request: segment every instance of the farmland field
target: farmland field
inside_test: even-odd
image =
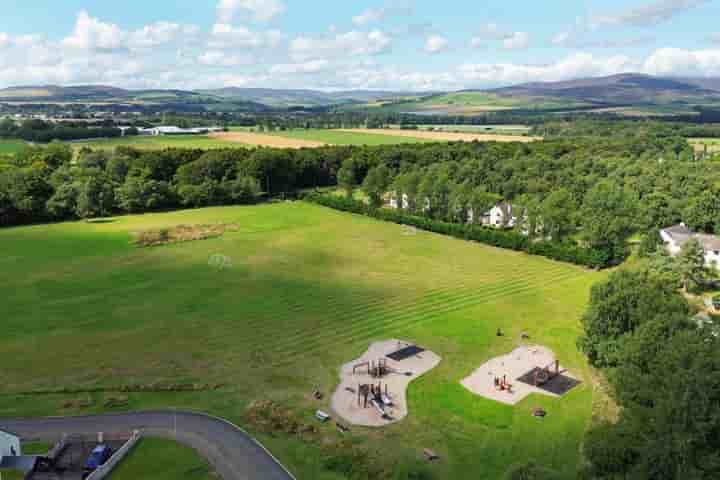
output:
[[[219,415],[250,429],[301,479],[342,479],[323,465],[327,445],[350,443],[366,448],[373,464],[386,466],[385,472],[401,472],[418,458],[423,448],[433,448],[443,459],[429,467],[441,479],[498,479],[516,462],[532,460],[559,471],[559,478],[574,479],[583,435],[590,422],[595,394],[588,365],[574,345],[591,285],[603,275],[569,265],[440,236],[298,202],[245,207],[227,207],[121,217],[101,222],[76,222],[0,230],[4,330],[0,350],[3,372],[0,400],[0,416],[60,415],[166,407],[197,409]],[[436,369],[411,384],[408,394],[410,414],[405,420],[381,430],[355,428],[343,437],[332,425],[320,426],[311,419],[316,408],[328,409],[327,399],[337,383],[338,367],[363,352],[370,341],[396,337],[418,342],[444,358]],[[489,358],[512,351],[524,331],[532,341],[548,346],[583,383],[563,399],[532,396],[512,407],[471,395],[458,382]],[[217,222],[238,224],[239,229],[216,239],[144,249],[131,245],[132,233],[144,229]],[[305,442],[298,436],[258,433],[246,412],[249,403],[270,399],[319,429],[321,438]],[[120,407],[105,407],[127,385],[144,387],[140,393],[122,393],[128,400]],[[549,415],[541,421],[530,415],[533,407],[544,407]],[[229,260],[221,270],[209,259],[218,254]],[[158,387],[195,384],[193,392]],[[319,403],[310,394],[316,387],[326,394]]]
[[[696,151],[701,152],[706,150],[712,153],[716,152],[720,152],[720,138],[692,138],[688,139],[689,143],[693,146]]]
[[[539,137],[533,137],[517,135],[507,135],[488,133],[463,133],[439,131],[415,130],[368,129],[356,129],[352,130],[343,130],[343,132],[351,133],[386,136],[389,138],[394,138],[398,137],[415,140],[419,138],[425,141],[445,142],[454,141],[459,141],[470,142],[474,141],[485,142],[530,142],[542,139]]]
[[[240,147],[242,144],[221,140],[199,135],[179,135],[177,136],[132,136],[109,139],[105,139],[91,140],[79,142],[70,142],[76,148],[87,147],[95,149],[112,149],[119,146],[128,146],[143,150],[160,150],[168,148],[189,148],[206,149],[229,148]]]
[[[21,140],[7,139],[0,139],[0,154],[10,154],[15,153],[21,150],[27,143]]]
[[[169,440],[149,438],[143,438],[139,442],[110,476],[109,480],[140,480],[144,479],[161,480],[212,480],[217,479],[207,462],[203,459],[192,449]]]
[[[300,140],[319,142],[324,144],[341,145],[388,145],[408,143],[420,143],[430,141],[417,137],[408,137],[401,135],[393,135],[394,132],[384,132],[366,131],[359,129],[337,130],[311,129],[309,130],[291,130],[273,133],[273,135]]]

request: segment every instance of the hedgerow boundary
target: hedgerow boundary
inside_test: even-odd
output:
[[[373,207],[359,200],[313,192],[307,194],[302,198],[306,201],[337,210],[363,215],[381,220],[414,227],[426,231],[451,236],[455,238],[472,241],[500,248],[523,252],[533,255],[542,256],[550,259],[597,269],[606,268],[612,265],[612,258],[607,252],[597,249],[583,247],[573,243],[532,240],[516,231],[502,230],[476,225],[444,222],[407,214],[400,211]]]

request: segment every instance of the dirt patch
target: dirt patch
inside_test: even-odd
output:
[[[376,134],[399,137],[403,137],[425,139],[440,141],[461,141],[470,142],[474,141],[485,142],[489,142],[493,141],[500,142],[520,142],[527,143],[542,140],[542,137],[535,137],[515,135],[483,134],[433,131],[390,129],[340,129],[339,131],[354,133],[361,133]]]
[[[222,236],[227,231],[239,231],[239,226],[235,224],[215,224],[211,225],[179,225],[174,227],[134,232],[134,243],[141,247],[150,247],[183,242],[203,240]]]
[[[210,134],[209,137],[230,142],[240,143],[253,146],[263,146],[277,148],[290,148],[294,149],[305,148],[317,148],[329,145],[325,143],[306,140],[288,138],[280,136],[268,135],[249,132],[221,132]]]
[[[407,347],[412,347],[411,344],[394,339],[386,341],[373,343],[361,357],[342,366],[340,373],[340,382],[331,399],[331,408],[341,418],[353,425],[376,427],[388,425],[400,421],[408,415],[406,391],[409,384],[438,365],[442,358],[430,351],[418,349],[416,354],[408,357],[401,355],[396,358],[405,357],[400,361],[394,361],[389,356]],[[390,405],[384,404],[385,416],[380,412],[380,408],[371,402],[365,403],[365,397],[362,393],[362,385],[380,386],[381,396],[389,397]],[[386,365],[386,372],[381,378],[371,375],[372,366],[382,364]]]
[[[546,348],[539,346],[524,346],[513,350],[510,354],[494,358],[484,364],[469,376],[461,381],[462,385],[473,393],[495,401],[513,405],[519,402],[531,394],[536,393],[558,397],[568,392],[580,383],[577,379],[559,365],[553,352]],[[510,384],[510,388],[499,388],[496,384],[496,379],[503,380]],[[557,376],[545,375],[546,371],[555,372],[557,368]],[[539,378],[543,381],[536,386],[535,382]],[[539,372],[544,375],[535,376]]]

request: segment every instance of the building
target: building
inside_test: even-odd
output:
[[[684,223],[660,230],[660,235],[670,255],[674,256],[679,254],[686,243],[693,239],[697,239],[704,250],[705,256],[705,262],[707,266],[716,266],[720,265],[720,238],[714,235],[710,235],[697,233],[688,228]]]
[[[479,219],[481,224],[487,226],[491,226],[495,228],[511,228],[516,225],[517,219],[513,213],[513,206],[507,202],[503,202],[496,205],[491,209],[483,214]],[[468,211],[468,223],[476,223],[475,215],[473,210],[471,207]]]
[[[0,462],[5,457],[16,457],[21,455],[21,445],[19,437],[13,434],[8,432],[0,431]]]
[[[218,132],[222,131],[222,128],[216,127],[186,128],[182,128],[174,126],[159,126],[145,129],[139,129],[139,134],[144,135],[158,136],[165,135],[204,135],[210,133]]]

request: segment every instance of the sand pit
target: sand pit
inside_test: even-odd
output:
[[[469,376],[461,381],[462,385],[473,393],[500,402],[511,405],[518,403],[529,395],[535,393],[557,397],[562,396],[580,383],[579,381],[560,366],[559,370],[560,374],[539,387],[533,385],[535,377],[534,372],[547,366],[554,365],[556,358],[552,351],[544,347],[538,346],[522,346],[507,355],[494,358],[484,364]],[[512,387],[509,392],[499,390],[494,383],[494,378],[501,378],[505,376]]]
[[[220,132],[211,134],[210,133],[209,137],[221,140],[255,146],[263,146],[277,148],[292,148],[296,149],[303,148],[319,148],[327,145],[326,143],[297,139],[288,138],[280,136],[261,134],[249,132]]]
[[[387,356],[408,346],[408,343],[394,339],[386,341],[373,343],[361,357],[342,366],[340,373],[340,382],[331,399],[331,407],[334,413],[347,422],[353,425],[376,427],[383,426],[400,421],[408,414],[406,394],[407,387],[411,382],[434,368],[442,360],[439,356],[430,351],[425,350],[399,361],[394,361]],[[358,392],[361,384],[382,384],[383,393],[387,384],[387,391],[392,400],[392,406],[386,409],[388,415],[385,419],[378,410],[371,405],[364,409],[364,402],[359,400]],[[358,368],[353,374],[354,366],[368,362],[377,362],[381,359],[386,362],[391,373],[381,378],[374,378],[368,374],[367,368]]]
[[[483,134],[448,132],[433,131],[413,130],[389,129],[340,129],[339,131],[354,133],[360,133],[377,134],[398,137],[404,137],[425,139],[441,141],[461,141],[470,142],[474,141],[485,142],[495,141],[500,142],[520,142],[527,143],[543,139],[539,137],[534,137],[515,135]]]

